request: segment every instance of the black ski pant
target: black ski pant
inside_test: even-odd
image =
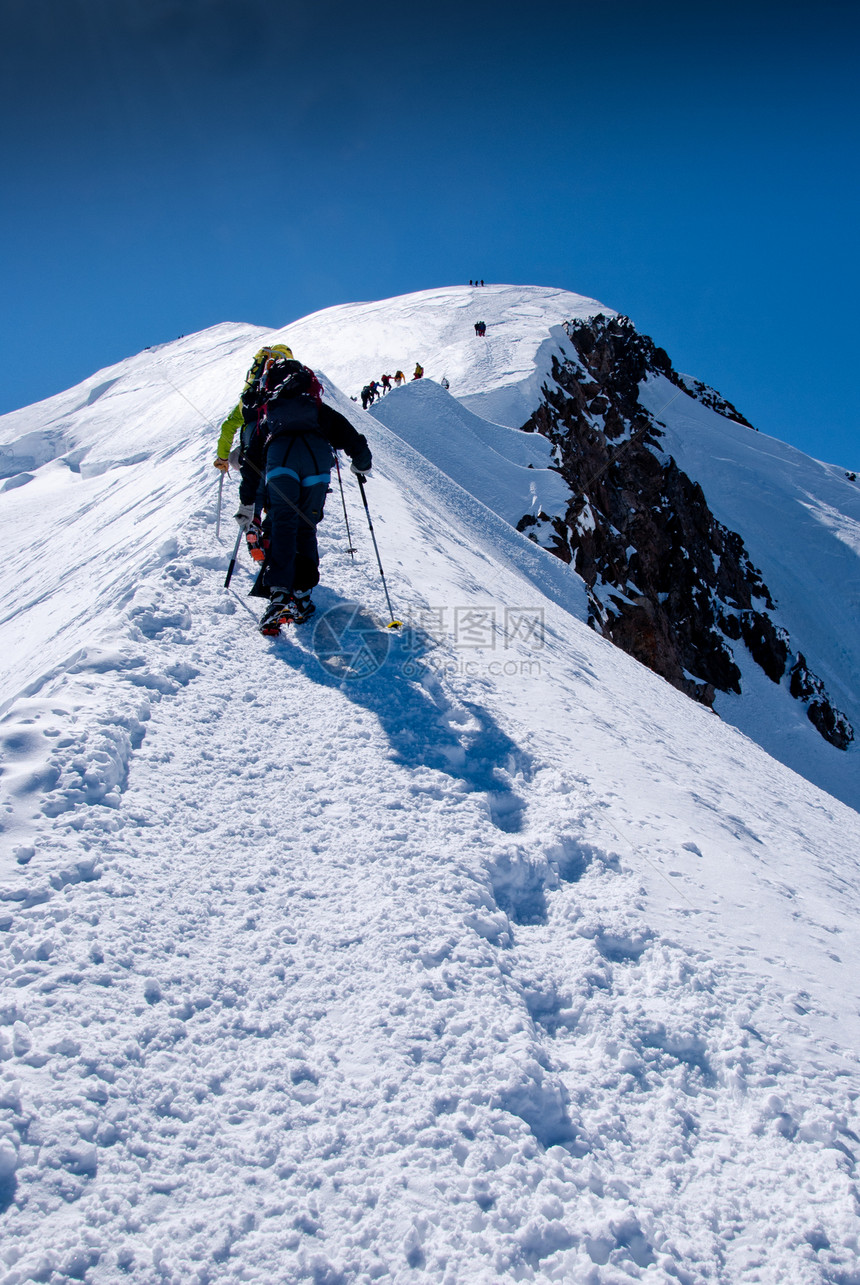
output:
[[[267,513],[271,524],[271,541],[267,563],[266,582],[270,590],[283,589],[289,592],[309,590],[319,582],[319,558],[316,527],[323,516],[333,454],[327,442],[315,434],[299,434],[276,438],[268,447],[265,472]]]

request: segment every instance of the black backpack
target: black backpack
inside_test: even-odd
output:
[[[313,372],[294,359],[278,358],[268,360],[253,383],[245,392],[242,399],[243,415],[247,425],[253,425],[246,444],[247,449],[257,442],[268,444],[273,438],[288,433],[315,431],[319,428],[318,409],[323,389]]]
[[[285,359],[272,364],[266,375],[267,408],[304,395],[315,396],[315,387],[318,388],[318,382],[313,372],[297,361]]]
[[[311,392],[316,381],[313,373],[296,360],[285,358],[270,358],[263,365],[253,381],[243,394],[242,405],[246,420],[250,420],[263,408],[277,400]]]

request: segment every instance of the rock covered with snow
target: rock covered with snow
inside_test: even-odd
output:
[[[705,406],[746,425],[737,412],[708,389],[676,375],[666,353],[636,331],[629,320],[601,316],[566,325],[575,354],[553,358],[553,383],[544,386],[544,400],[528,423],[557,446],[562,473],[572,490],[564,522],[554,524],[563,544],[559,554],[572,562],[589,585],[593,624],[609,638],[692,697],[712,706],[717,691],[742,695],[742,672],[734,658],[732,643],[739,642],[775,685],[785,679],[790,694],[805,703],[810,721],[829,743],[845,751],[854,739],[853,728],[775,617],[775,602],[740,538],[714,517],[702,488],[663,453],[663,431],[659,417],[678,400],[674,392],[654,414],[640,400],[640,385],[661,375],[685,391],[688,387]]]

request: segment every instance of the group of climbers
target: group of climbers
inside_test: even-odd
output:
[[[221,427],[214,466],[225,474],[233,463],[240,471],[239,508],[235,517],[245,534],[251,557],[263,564],[252,594],[270,599],[259,627],[263,635],[278,635],[282,623],[304,623],[315,611],[310,592],[319,581],[318,523],[322,520],[335,451],[343,448],[351,458],[351,469],[363,484],[373,464],[367,440],[346,418],[323,401],[323,388],[313,371],[294,359],[291,349],[281,344],[262,348],[255,356],[246,378],[242,396]],[[239,445],[232,448],[238,431]]]
[[[389,392],[392,387],[399,387],[406,383],[406,378],[402,370],[398,369],[393,376],[384,373],[379,380],[372,380],[361,389],[360,396],[362,408],[366,410],[376,401]],[[423,367],[417,363],[412,379],[420,379],[424,373]]]
[[[485,321],[479,321],[474,324],[474,328],[476,336],[485,337],[487,329]]]
[[[360,395],[362,406],[365,410],[375,401],[390,391],[393,386],[399,386],[405,382],[405,376],[402,371],[398,370],[393,377],[388,374],[382,374],[380,381],[372,380],[362,388]]]
[[[381,396],[380,385],[376,380],[373,380],[361,389],[360,397],[363,410],[367,410],[370,405]],[[383,389],[387,392],[390,385],[390,376],[383,376]],[[385,381],[388,381],[388,387],[385,387]]]

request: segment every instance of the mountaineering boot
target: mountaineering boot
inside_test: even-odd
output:
[[[304,623],[315,611],[315,606],[311,599],[310,591],[297,591],[291,596],[289,604],[289,617],[293,623],[298,624]]]
[[[261,523],[255,518],[251,523],[246,533],[246,541],[249,554],[252,559],[256,562],[263,562],[265,559],[265,548],[263,539]]]
[[[273,590],[271,596],[269,605],[260,622],[259,629],[264,636],[277,636],[280,632],[280,625],[291,618],[290,599],[289,594],[284,590]]]

